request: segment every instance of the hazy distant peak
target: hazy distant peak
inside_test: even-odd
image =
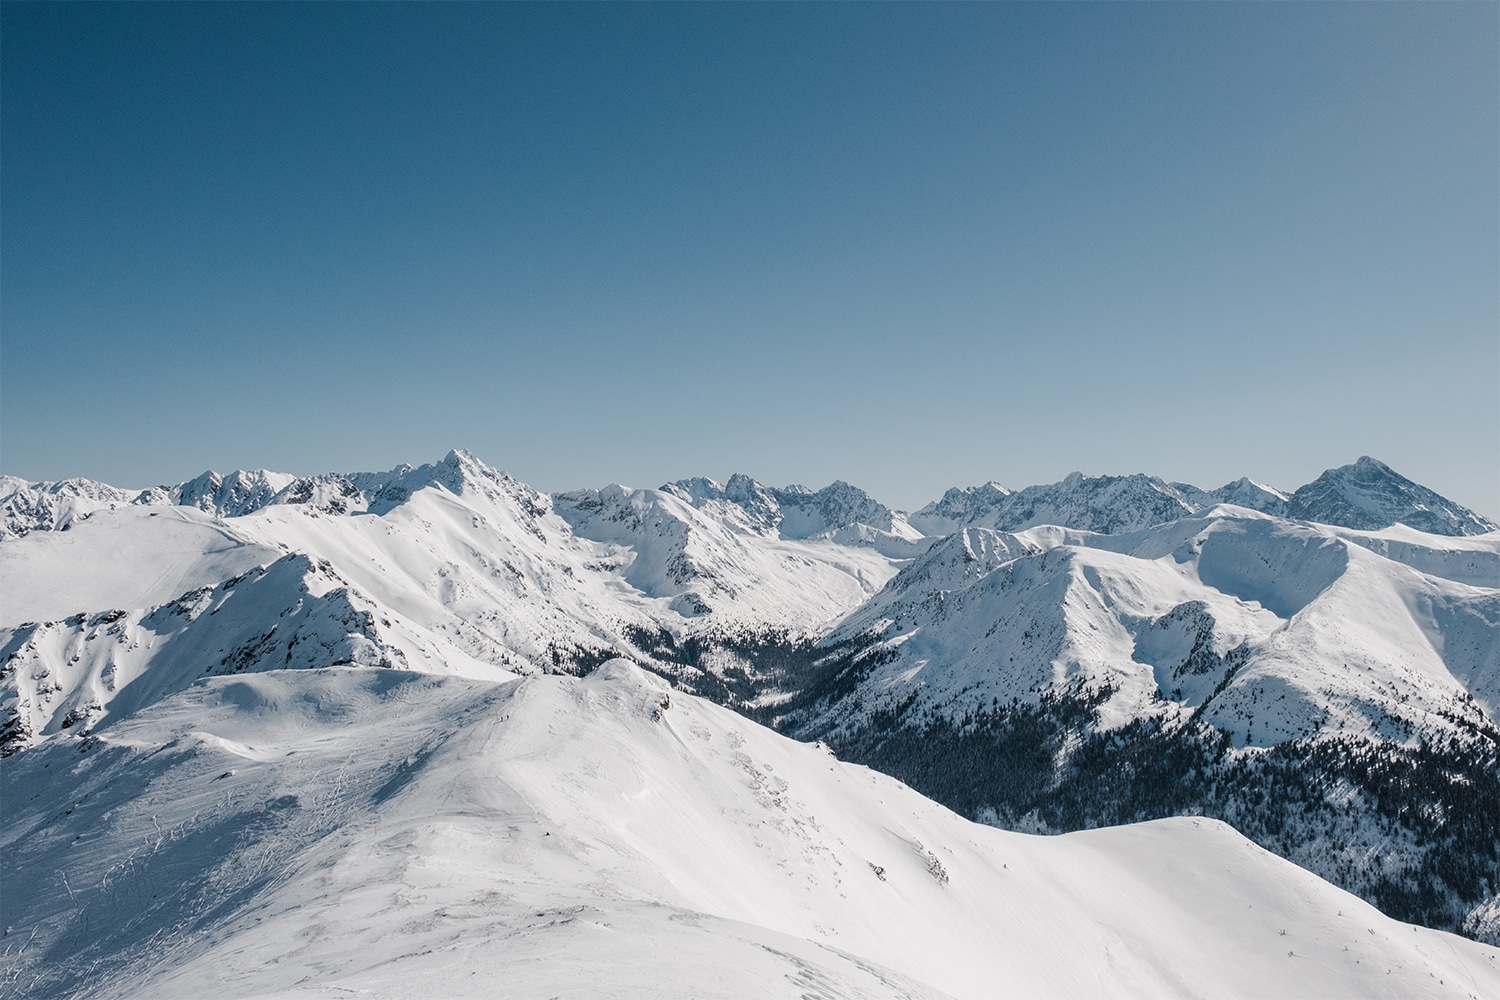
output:
[[[1289,517],[1365,530],[1376,530],[1400,523],[1429,533],[1452,536],[1482,534],[1500,529],[1500,525],[1400,475],[1384,463],[1369,456],[1361,456],[1356,462],[1326,471],[1314,481],[1298,489],[1289,499],[1286,513]]]

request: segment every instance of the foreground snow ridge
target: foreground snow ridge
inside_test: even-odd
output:
[[[671,997],[1302,996],[1494,996],[1500,985],[1492,947],[1401,924],[1212,821],[1188,818],[1044,839],[971,824],[887,777],[775,734],[615,659],[584,679],[548,676],[485,682],[358,666],[206,678],[76,746],[55,742],[11,759],[3,772],[7,807],[6,996],[667,996]]]

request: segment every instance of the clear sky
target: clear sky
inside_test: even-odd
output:
[[[85,476],[128,486],[180,481],[210,467],[345,472],[436,460],[457,445],[545,490],[745,472],[772,484],[853,481],[894,506],[917,507],[954,484],[1052,482],[1067,473],[1147,472],[1212,487],[1245,474],[1290,489],[1364,453],[1492,517],[1500,506],[1500,4],[815,5],[121,5],[4,3],[0,20],[0,471],[33,479]]]

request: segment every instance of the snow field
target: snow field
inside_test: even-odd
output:
[[[798,995],[815,987],[832,996],[1486,996],[1500,990],[1493,948],[1397,922],[1209,820],[1182,819],[1045,839],[972,825],[886,777],[774,734],[616,660],[585,680],[544,675],[497,683],[352,667],[211,677],[97,732],[87,752],[57,741],[10,760],[2,772],[6,805],[5,996],[250,996],[408,995],[424,983],[452,996],[611,995],[635,996]]]

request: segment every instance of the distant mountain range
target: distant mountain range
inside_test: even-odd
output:
[[[1494,522],[1402,477],[1376,459],[1361,457],[1356,463],[1324,472],[1318,479],[1289,494],[1245,478],[1210,491],[1145,475],[1088,477],[1076,472],[1058,483],[1011,491],[993,482],[977,487],[949,490],[941,499],[910,515],[910,522],[928,534],[946,534],[962,527],[988,527],[1011,532],[1046,524],[1107,533],[1140,529],[1226,504],[1298,520],[1369,530],[1404,524],[1425,532],[1444,535],[1476,535],[1498,530]]]
[[[329,669],[438,676],[459,705],[463,685],[506,685],[543,674],[586,676],[621,658],[671,683],[678,695],[702,695],[767,726],[889,773],[965,816],[1014,830],[1051,833],[1179,816],[1224,819],[1258,843],[1402,918],[1500,943],[1500,528],[1367,457],[1287,493],[1244,479],[1210,491],[1149,476],[1081,476],[1013,491],[995,483],[956,489],[912,514],[892,510],[853,485],[767,487],[746,476],[544,494],[460,450],[431,465],[357,474],[208,473],[180,485],[128,491],[81,479],[39,484],[0,478],[0,746],[6,774],[34,775],[33,754],[124,747],[129,732],[167,739],[163,712],[204,712],[236,692],[232,679],[278,671],[307,678]],[[49,783],[53,797],[83,793]]]
[[[815,492],[803,486],[769,487],[739,473],[722,485],[703,477],[669,483],[654,491],[674,495],[696,508],[739,509],[739,525],[790,539],[805,539],[847,529],[865,531],[865,543],[911,555],[902,543],[949,534],[961,527],[988,527],[1012,532],[1044,524],[1108,533],[1139,529],[1227,503],[1290,519],[1368,530],[1403,524],[1434,535],[1475,535],[1500,530],[1499,524],[1405,478],[1367,455],[1350,465],[1327,470],[1319,478],[1289,494],[1245,478],[1210,491],[1145,475],[1087,476],[1076,472],[1057,483],[1011,490],[996,483],[948,490],[943,497],[910,514],[886,507],[859,488],[840,481]],[[453,490],[466,465],[478,462],[470,453],[455,451],[437,465],[405,466],[383,473],[325,474],[306,478],[260,470],[221,474],[211,471],[180,485],[127,490],[84,479],[34,483],[0,475],[0,538],[68,527],[75,515],[118,505],[184,505],[221,517],[239,517],[272,505],[303,505],[331,513],[386,510],[426,484],[442,484]],[[599,490],[557,494],[583,502]]]

